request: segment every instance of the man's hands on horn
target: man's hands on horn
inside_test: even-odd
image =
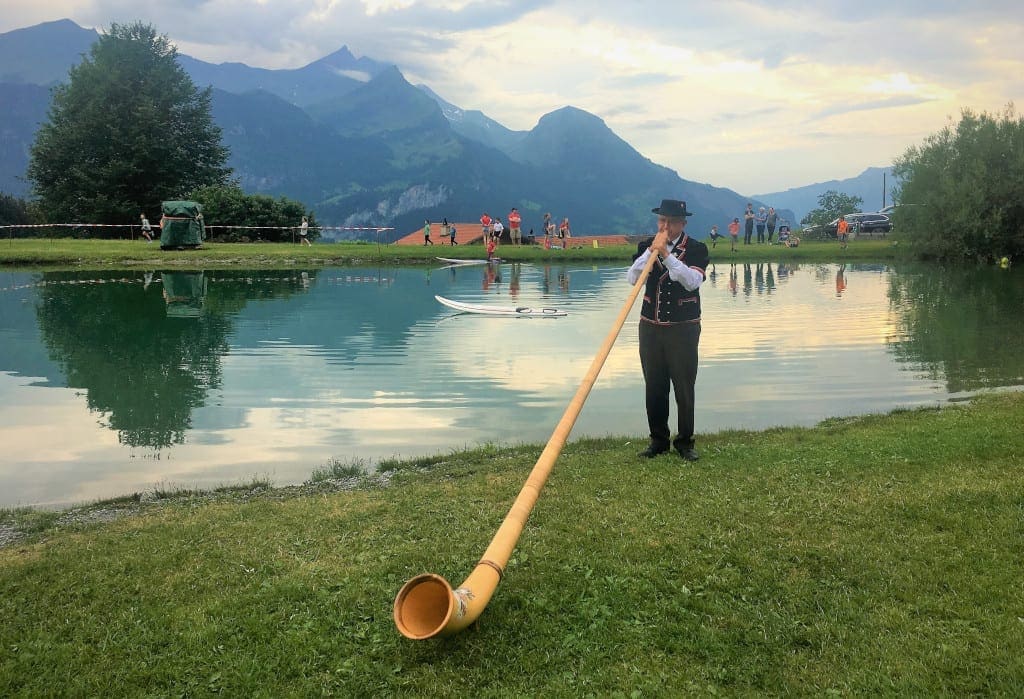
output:
[[[669,240],[667,231],[662,230],[657,233],[650,246],[650,250],[663,259],[668,253],[668,248]]]

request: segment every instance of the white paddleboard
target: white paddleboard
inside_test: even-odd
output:
[[[453,265],[475,265],[486,264],[489,262],[496,262],[500,261],[498,257],[491,260],[469,259],[462,259],[439,257],[435,257],[440,261]]]
[[[536,308],[521,306],[502,306],[465,303],[449,299],[435,294],[435,299],[442,304],[449,307],[463,312],[492,315],[524,317],[557,317],[566,316],[568,312],[553,308]]]

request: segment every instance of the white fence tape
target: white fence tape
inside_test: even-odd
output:
[[[48,224],[18,224],[0,225],[0,229],[23,228],[27,229],[38,228],[67,227],[81,228],[86,227],[135,228],[141,228],[140,224],[104,224],[82,223],[50,223]],[[256,226],[207,224],[204,228],[211,229],[215,228],[234,229],[261,229],[284,230],[299,230],[301,226]],[[310,226],[309,230],[344,230],[367,231],[385,231],[396,230],[392,227],[362,227],[340,226]],[[158,226],[154,227],[154,231],[159,230]]]

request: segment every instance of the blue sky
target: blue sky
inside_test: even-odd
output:
[[[580,0],[526,0],[519,2],[455,0],[51,0],[44,3],[0,0],[0,32],[67,17],[83,26],[101,29],[113,22],[148,21],[172,39],[182,52],[210,62],[236,61],[267,68],[299,67],[347,45],[355,54],[397,64],[411,82],[427,84],[445,99],[467,109],[478,109],[512,129],[530,130],[545,113],[569,104],[596,114],[646,157],[678,171],[683,177],[755,195],[858,174],[867,166],[885,166],[968,109],[993,112],[1024,99],[1024,10],[1019,2],[881,1],[676,2]]]

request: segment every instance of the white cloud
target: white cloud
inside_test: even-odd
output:
[[[1024,99],[1024,14],[1015,1],[992,0],[971,6],[949,2],[864,0],[856,5],[830,0],[821,3],[724,1],[709,4],[564,0],[485,1],[479,0],[233,0],[57,0],[44,5],[0,0],[0,31],[65,17],[100,29],[113,21],[147,20],[174,39],[182,52],[213,62],[235,60],[270,68],[298,68],[348,44],[354,54],[397,65],[412,83],[425,83],[447,100],[465,109],[478,109],[512,129],[531,129],[545,113],[570,104],[594,113],[644,155],[679,172],[681,176],[753,194],[857,174],[867,166],[886,164],[967,108],[991,111]]]

